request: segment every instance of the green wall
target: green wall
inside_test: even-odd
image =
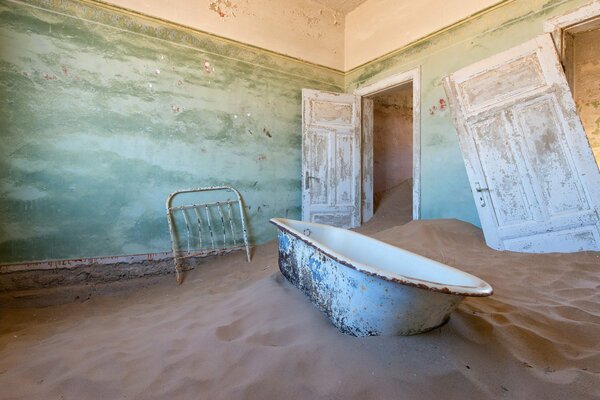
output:
[[[168,193],[180,188],[230,184],[239,189],[247,203],[253,243],[263,243],[275,235],[267,219],[276,215],[299,219],[301,198],[300,164],[301,158],[301,88],[342,91],[344,75],[288,58],[192,31],[120,13],[89,3],[70,1],[29,1],[29,5],[1,0],[0,13],[0,263],[144,253],[168,251],[170,247],[164,203]]]
[[[441,80],[449,74],[461,68],[515,46],[543,33],[543,24],[549,18],[566,13],[590,2],[590,0],[513,0],[428,39],[420,41],[376,61],[350,71],[346,76],[346,88],[350,93],[357,87],[375,82],[390,75],[421,67],[421,129],[422,141],[421,210],[423,219],[442,218],[456,218],[480,225],[459,146],[457,136]],[[446,106],[440,110],[440,99],[444,100]]]
[[[7,0],[0,1],[0,263],[168,251],[169,240],[164,208],[165,197],[174,189],[228,183],[240,189],[248,205],[253,243],[263,243],[275,235],[267,220],[273,216],[300,217],[301,88],[352,92],[356,87],[420,66],[422,82],[422,218],[455,218],[479,224],[449,110],[440,108],[440,99],[445,99],[441,78],[455,70],[519,44],[543,32],[543,21],[586,4],[588,0],[516,0],[369,64],[343,74],[233,42],[73,0],[31,0],[28,5]]]

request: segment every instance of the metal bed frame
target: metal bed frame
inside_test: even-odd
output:
[[[179,190],[172,193],[167,197],[166,208],[177,281],[178,285],[182,283],[182,260],[193,257],[202,257],[223,254],[236,250],[245,249],[248,262],[252,261],[251,257],[245,218],[244,206],[240,193],[235,188],[228,186],[216,186],[199,188]],[[186,193],[210,192],[208,191],[226,191],[235,193],[236,200],[215,201],[210,203],[188,204],[172,207],[173,200],[176,196]],[[185,227],[187,242],[186,250],[181,250],[177,244],[175,213],[181,213]],[[239,219],[241,223],[241,232],[238,229],[235,220],[235,207],[239,210]],[[222,234],[223,242],[216,245]],[[192,230],[197,227],[197,234]],[[242,237],[237,236],[241,233]]]

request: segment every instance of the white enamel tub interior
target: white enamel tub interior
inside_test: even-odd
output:
[[[316,306],[326,313],[335,325],[344,332],[359,336],[372,335],[406,335],[424,332],[443,324],[451,313],[465,296],[488,296],[492,294],[492,286],[475,276],[427,258],[352,231],[315,223],[275,218],[270,221],[279,228],[279,267],[284,276],[307,295]]]

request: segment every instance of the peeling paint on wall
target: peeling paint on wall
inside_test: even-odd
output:
[[[221,18],[236,17],[235,12],[237,5],[233,3],[229,0],[210,0],[208,9],[218,14]]]
[[[347,1],[338,1],[330,5],[315,1],[299,0],[180,0],[176,1],[154,0],[107,0],[108,3],[187,26],[244,43],[336,69],[340,71],[344,69],[343,51],[344,43],[344,17],[335,7],[344,9],[350,5]],[[315,39],[320,40],[316,46]]]
[[[346,90],[350,92],[360,86],[371,84],[391,75],[421,67],[421,102],[424,111],[421,115],[421,153],[422,157],[421,184],[421,202],[422,218],[456,218],[478,225],[480,224],[459,146],[455,127],[448,109],[446,97],[441,83],[443,77],[461,68],[515,46],[543,33],[543,25],[546,20],[573,10],[590,2],[587,0],[542,0],[534,2],[520,1],[512,2],[430,38],[403,49],[382,59],[351,71],[346,76]],[[440,99],[444,99],[444,110],[440,113]]]
[[[433,116],[440,112],[442,112],[446,110],[447,104],[446,100],[444,98],[440,98],[437,103],[430,107],[429,110],[429,115]]]
[[[111,11],[86,3],[65,1],[39,4],[58,8],[59,14],[18,3],[0,0],[0,33],[3,49],[0,53],[0,239],[0,263],[162,252],[170,248],[164,205],[167,194],[180,188],[229,184],[240,190],[247,205],[252,242],[261,243],[274,237],[274,232],[267,219],[287,214],[294,219],[300,216],[301,87],[341,91],[339,75],[256,50],[221,42],[207,35],[199,35]],[[88,21],[66,16],[83,14]]]

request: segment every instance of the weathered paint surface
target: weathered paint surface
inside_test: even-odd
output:
[[[352,95],[308,90],[303,90],[303,119],[302,158],[303,188],[302,220],[317,222],[348,228],[360,225],[361,214],[360,207],[361,201],[360,130],[361,120],[360,99]]]
[[[495,249],[530,252],[567,252],[587,250],[600,250],[600,175],[587,140],[551,37],[546,34],[453,73],[445,82],[459,134],[459,140],[487,243]]]
[[[488,284],[473,276],[413,254],[356,233],[331,227],[274,218],[273,223],[278,227],[279,267],[283,275],[294,285],[304,292],[315,305],[329,317],[333,324],[343,332],[357,336],[388,335],[410,335],[425,332],[443,324],[465,296],[490,296],[493,290]],[[412,277],[406,273],[417,266],[424,275],[429,268],[439,283]],[[362,254],[362,261],[353,260],[350,254],[353,249],[356,254],[357,248]],[[396,273],[386,269],[387,260],[397,264]],[[348,255],[339,252],[345,245]]]
[[[157,0],[107,0],[111,4],[140,12],[244,43],[302,59],[342,71],[344,67],[344,15],[342,11],[352,6],[352,2],[340,1],[321,2],[301,0]]]
[[[300,87],[337,91],[344,87],[343,75],[171,26],[115,13],[85,2],[33,0],[27,2],[75,17],[60,16],[3,0],[0,4],[0,229],[0,262],[86,257],[166,251],[169,246],[162,201],[174,188],[227,183],[237,186],[248,201],[252,240],[263,241],[273,236],[262,221],[273,215],[300,215]],[[410,46],[383,59],[348,72],[346,79],[347,92],[421,65],[421,120],[422,139],[421,208],[423,218],[455,218],[480,224],[448,108],[426,113],[443,99],[442,77],[467,65],[521,43],[541,33],[544,21],[587,4],[588,0],[537,0],[512,2],[433,37]],[[228,165],[222,160],[232,151],[237,157]],[[165,79],[174,77],[169,65],[186,79]],[[168,62],[167,68],[154,67],[158,61]],[[165,104],[170,116],[162,114]]]
[[[274,230],[268,226],[268,218],[281,215],[300,216],[301,87],[338,91],[344,83],[338,74],[289,59],[225,42],[210,36],[119,13],[92,4],[76,2],[31,1],[29,5],[2,0],[0,8],[0,263],[163,252],[169,249],[169,234],[163,206],[167,195],[178,188],[229,184],[239,189],[246,202],[251,243],[261,243],[274,237]],[[30,5],[57,10],[60,14]]]
[[[577,109],[580,116],[591,146],[594,153],[597,164],[600,169],[600,28],[589,31],[575,34],[573,42],[573,84],[574,98],[577,105]]]
[[[374,132],[373,136],[374,182],[374,193],[376,194],[394,187],[407,179],[412,178],[413,154],[413,132],[412,119],[413,115],[412,100],[413,89],[411,83],[394,89],[390,92],[373,97],[374,101]]]
[[[459,146],[456,131],[448,107],[440,109],[440,99],[446,99],[442,83],[443,77],[468,65],[520,44],[542,33],[545,21],[589,3],[589,0],[537,0],[511,2],[432,37],[418,42],[388,56],[346,73],[347,92],[370,85],[399,73],[421,66],[421,168],[421,217],[425,219],[438,218],[455,218],[480,225],[478,216]],[[438,107],[432,115],[426,111],[434,106]]]
[[[362,97],[362,107],[361,111],[362,115],[361,142],[361,154],[362,196],[362,222],[364,223],[368,221],[373,217],[374,211],[373,176],[373,150],[374,108],[374,101],[366,97]]]

